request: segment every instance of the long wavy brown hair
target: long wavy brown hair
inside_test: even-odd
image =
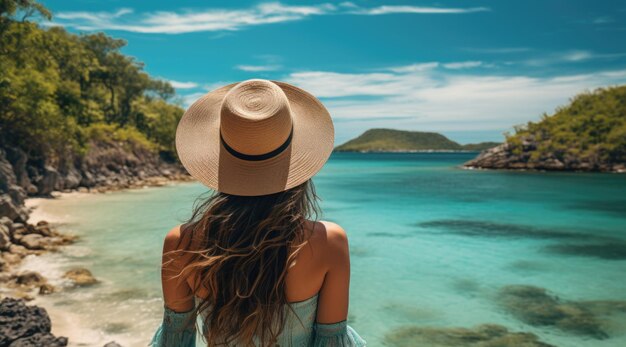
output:
[[[287,271],[306,241],[305,223],[307,219],[317,220],[320,211],[313,183],[309,181],[286,191],[264,196],[238,196],[215,192],[208,199],[197,202],[190,220],[183,227],[184,238],[191,240],[188,247],[179,247],[179,252],[187,252],[189,256],[178,280],[185,280],[193,276],[193,293],[208,292],[208,297],[195,306],[196,314],[201,314],[206,318],[202,332],[209,346],[274,346],[284,326],[286,301],[285,288]]]

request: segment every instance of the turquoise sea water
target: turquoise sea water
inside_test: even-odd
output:
[[[373,346],[383,346],[395,329],[406,326],[435,327],[471,327],[486,323],[501,324],[512,330],[536,333],[544,342],[560,346],[626,346],[626,312],[615,312],[597,317],[607,337],[564,331],[552,326],[534,326],[520,320],[501,304],[498,293],[506,285],[530,285],[545,288],[565,301],[616,300],[626,301],[626,176],[613,174],[508,172],[462,170],[457,166],[475,155],[470,153],[386,154],[337,153],[314,179],[324,212],[323,218],[341,224],[349,233],[352,261],[350,324]],[[64,285],[59,278],[62,270],[77,265],[88,267],[102,283],[92,288],[66,291],[38,300],[54,311],[66,312],[67,324],[61,323],[60,331],[81,330],[74,343],[100,345],[114,339],[126,346],[144,346],[161,320],[159,266],[163,235],[172,227],[187,218],[194,199],[207,189],[195,182],[164,187],[96,195],[84,195],[44,201],[37,213],[62,219],[65,228],[82,236],[81,241],[60,253],[29,260],[25,266],[48,272],[54,283]]]

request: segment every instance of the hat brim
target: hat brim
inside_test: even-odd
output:
[[[329,112],[318,99],[304,90],[283,82],[271,81],[282,89],[289,101],[293,124],[293,136],[290,144],[283,152],[269,159],[257,161],[248,161],[233,156],[223,146],[220,140],[220,112],[223,99],[227,92],[237,84],[228,85],[207,93],[191,105],[181,118],[176,131],[176,147],[180,160],[190,175],[208,187],[228,194],[244,196],[256,196],[277,193],[302,184],[316,174],[323,166],[332,152],[334,144],[334,128]]]

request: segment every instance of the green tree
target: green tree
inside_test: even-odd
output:
[[[151,78],[143,69],[143,64],[119,52],[126,44],[125,40],[114,39],[102,33],[86,35],[74,35],[59,27],[43,29],[28,19],[38,15],[48,20],[52,17],[46,8],[34,1],[10,1],[0,0],[0,132],[0,145],[21,148],[31,155],[50,161],[69,153],[84,153],[91,142],[111,140],[132,142],[150,149],[161,151],[166,157],[175,158],[174,141],[175,128],[183,109],[167,102],[175,95],[174,89],[168,82]]]

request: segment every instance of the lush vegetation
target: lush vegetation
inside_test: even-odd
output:
[[[429,132],[405,131],[390,129],[369,129],[360,136],[345,143],[335,148],[336,151],[379,151],[383,152],[390,151],[410,151],[433,150],[463,150],[478,151],[498,145],[498,143],[489,142],[477,144],[461,145],[456,142],[450,140],[441,134]]]
[[[516,127],[515,134],[507,136],[507,142],[513,155],[530,154],[528,162],[532,164],[550,158],[554,158],[567,164],[571,162],[585,162],[595,165],[599,163],[626,163],[626,86],[605,88],[575,96],[568,106],[557,109],[554,115],[549,116],[545,113],[540,122],[530,122],[523,126]]]
[[[502,143],[494,142],[483,142],[479,143],[473,144],[468,144],[462,145],[462,149],[468,151],[482,151],[499,145]]]
[[[151,78],[143,69],[143,64],[120,52],[126,41],[109,37],[101,33],[90,35],[74,35],[59,27],[43,28],[31,19],[51,18],[50,12],[41,5],[31,0],[0,0],[0,133],[0,145],[21,148],[32,158],[43,158],[48,161],[65,156],[69,153],[80,155],[86,152],[92,140],[128,142],[156,151],[170,158],[174,158],[174,129],[184,110],[170,102],[176,93],[168,82]]]

